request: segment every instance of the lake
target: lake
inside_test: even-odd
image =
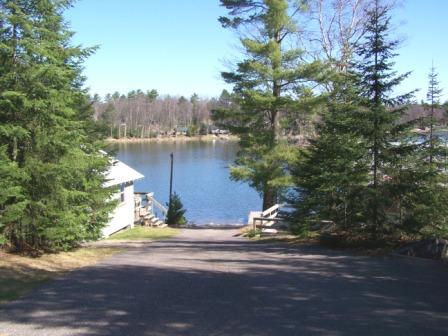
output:
[[[144,175],[144,179],[136,182],[135,191],[155,192],[155,198],[164,205],[168,200],[169,196],[170,153],[174,152],[173,190],[179,194],[186,210],[186,217],[190,223],[199,225],[212,224],[246,224],[249,211],[260,210],[262,205],[261,197],[245,183],[231,181],[228,166],[234,162],[238,148],[237,142],[217,140],[216,141],[158,142],[121,143],[110,145],[115,150],[119,159]]]

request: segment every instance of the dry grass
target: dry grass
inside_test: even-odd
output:
[[[0,251],[0,303],[3,302],[16,299],[34,288],[40,284],[50,279],[58,276],[67,271],[94,264],[101,260],[122,250],[118,248],[102,247],[89,247],[87,248],[81,248],[68,252],[64,252],[52,254],[46,254],[40,257],[35,258],[8,253]]]
[[[136,226],[136,227],[119,232],[109,237],[108,240],[154,240],[167,239],[172,237],[176,235],[179,231],[179,229],[167,227],[163,228],[155,228],[140,226]]]

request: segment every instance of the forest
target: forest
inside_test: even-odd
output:
[[[218,19],[223,28],[233,31],[242,51],[241,58],[220,75],[233,88],[232,92],[225,91],[217,98],[202,98],[195,93],[190,97],[160,96],[157,89],[141,90],[92,97],[84,87],[83,63],[96,49],[74,46],[62,13],[74,2],[41,0],[34,1],[0,0],[0,227],[0,243],[21,251],[55,250],[68,249],[83,241],[97,239],[114,205],[110,198],[114,191],[102,187],[109,162],[101,152],[105,137],[154,137],[168,135],[179,127],[187,128],[187,135],[208,134],[214,126],[228,130],[239,137],[240,149],[235,163],[230,169],[233,180],[246,182],[262,196],[264,210],[279,202],[286,202],[294,211],[289,214],[294,233],[307,236],[319,223],[332,222],[334,235],[344,240],[356,237],[384,242],[429,237],[448,237],[447,146],[437,132],[446,125],[446,103],[441,102],[442,92],[436,66],[426,59],[428,70],[427,99],[417,105],[414,91],[397,95],[396,88],[409,77],[409,73],[398,74],[393,67],[401,42],[394,37],[393,20],[394,2],[385,0],[321,0],[299,1],[277,0],[221,0],[220,4],[228,13]]]
[[[218,98],[200,98],[196,93],[188,98],[182,96],[178,97],[169,95],[159,96],[157,90],[153,89],[145,92],[141,90],[133,90],[126,94],[115,93],[106,95],[102,101],[97,95],[91,98],[94,109],[94,119],[105,128],[104,132],[109,136],[114,138],[127,137],[151,138],[170,134],[179,127],[186,127],[188,135],[209,134],[212,128],[211,111],[224,106],[230,101],[230,93],[224,89]],[[126,127],[126,135],[124,132]]]
[[[240,137],[241,150],[231,171],[233,179],[247,182],[263,196],[263,210],[282,201],[293,210],[286,213],[296,234],[306,236],[322,233],[321,238],[337,244],[390,244],[430,237],[448,237],[447,147],[445,138],[437,133],[446,120],[446,106],[441,105],[442,92],[436,67],[427,59],[428,68],[427,99],[420,105],[416,105],[415,90],[401,94],[397,89],[412,72],[396,73],[394,59],[399,53],[400,42],[397,38],[393,20],[394,1],[372,0],[296,1],[276,0],[268,1],[220,0],[228,15],[219,19],[223,27],[236,32],[244,55],[229,71],[222,72],[223,79],[234,87],[233,94],[236,104],[214,111],[214,121],[222,123]],[[296,120],[304,120],[307,115],[315,130],[305,146],[297,146],[290,136],[296,127]]]

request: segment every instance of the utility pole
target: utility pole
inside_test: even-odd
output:
[[[170,156],[170,180],[169,197],[169,208],[171,208],[172,191],[173,173],[173,153],[171,153]]]

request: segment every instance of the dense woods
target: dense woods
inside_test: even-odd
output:
[[[0,225],[0,242],[20,251],[38,252],[42,250],[57,250],[71,248],[81,241],[99,238],[101,229],[106,222],[112,205],[109,200],[112,191],[103,188],[104,177],[103,173],[108,167],[108,158],[100,154],[99,135],[92,118],[92,110],[86,93],[82,88],[81,67],[83,60],[94,51],[70,46],[71,33],[65,29],[62,13],[72,1],[50,1],[44,0],[28,1],[0,0]]]
[[[278,202],[287,201],[294,211],[288,215],[296,233],[304,234],[331,223],[330,237],[345,239],[369,239],[380,242],[437,235],[446,236],[448,232],[446,174],[447,150],[433,130],[446,124],[446,107],[439,106],[440,91],[435,70],[431,68],[429,79],[428,101],[419,105],[415,103],[412,92],[400,95],[394,95],[397,86],[407,78],[410,73],[396,74],[393,62],[400,42],[393,38],[392,21],[393,2],[376,0],[295,1],[280,0],[258,1],[239,0],[235,1],[220,0],[230,15],[219,19],[225,28],[235,29],[248,58],[234,64],[232,71],[222,73],[223,79],[234,85],[232,105],[217,110],[213,116],[216,121],[224,124],[240,136],[242,149],[232,170],[234,179],[247,181],[264,196],[263,210]],[[298,120],[306,120],[316,131],[308,134],[306,146],[298,146],[293,135]]]

